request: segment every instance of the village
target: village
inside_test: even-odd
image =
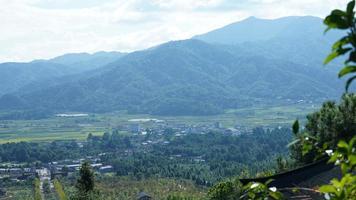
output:
[[[137,136],[141,135],[142,136],[152,135],[152,137],[138,145],[146,146],[152,144],[156,144],[169,145],[169,141],[165,140],[164,135],[171,134],[175,137],[181,137],[187,134],[205,134],[212,131],[221,133],[222,134],[227,134],[237,136],[243,133],[248,133],[252,131],[245,127],[238,126],[226,128],[219,122],[215,122],[214,124],[210,124],[190,125],[181,123],[179,124],[170,124],[162,120],[154,119],[134,119],[130,120],[129,119],[127,124],[116,127],[119,132],[127,132],[133,135]],[[68,176],[79,170],[81,164],[85,161],[89,162],[96,173],[108,173],[113,172],[113,167],[109,164],[102,163],[100,157],[106,154],[105,153],[101,153],[96,156],[89,156],[84,158],[61,160],[63,161],[52,161],[48,163],[38,163],[32,164],[28,163],[24,164],[14,163],[0,163],[0,179],[8,179],[15,182],[42,176],[45,174],[52,179],[56,176]],[[82,148],[84,141],[77,141],[77,145]]]
[[[238,125],[231,127],[226,127],[220,122],[196,124],[174,123],[169,123],[163,120],[153,119],[131,119],[125,123],[111,129],[125,135],[130,135],[134,138],[132,142],[135,148],[142,152],[146,152],[150,150],[151,146],[158,145],[170,146],[170,138],[179,138],[191,134],[206,134],[213,132],[224,135],[237,136],[244,134],[248,134],[252,133],[252,129]],[[113,164],[105,161],[104,157],[111,152],[100,152],[95,155],[88,156],[84,156],[76,158],[60,160],[51,160],[46,163],[41,162],[25,163],[12,162],[0,163],[0,179],[4,182],[9,182],[14,184],[22,182],[31,181],[37,178],[40,180],[40,187],[43,194],[44,184],[49,184],[49,187],[53,189],[54,185],[53,180],[63,177],[75,177],[77,176],[81,166],[84,162],[88,162],[95,173],[99,175],[113,174],[115,171]],[[168,157],[170,160],[188,159],[195,163],[201,163],[205,161],[202,155],[198,156],[189,157],[179,154],[173,154]],[[129,157],[133,154],[131,149],[125,149],[117,153],[122,157]],[[83,148],[88,141],[78,140],[74,142],[79,148]],[[92,138],[99,140],[103,137],[97,135]],[[6,196],[6,190],[2,190],[2,196]],[[272,127],[262,127],[260,128],[267,129]],[[88,138],[92,134],[88,133]],[[59,116],[62,117],[69,117],[67,116]]]

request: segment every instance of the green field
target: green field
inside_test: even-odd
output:
[[[312,105],[302,104],[283,106],[263,107],[245,108],[241,109],[227,110],[225,114],[212,116],[167,116],[135,115],[129,115],[121,112],[105,114],[92,114],[86,117],[53,117],[48,119],[38,120],[18,120],[0,121],[0,143],[27,141],[42,141],[65,140],[75,139],[78,140],[84,140],[90,132],[94,135],[100,135],[121,125],[129,124],[128,119],[153,118],[163,120],[171,124],[212,124],[216,122],[221,122],[224,127],[232,127],[236,125],[249,128],[260,126],[270,127],[283,126],[289,126],[296,118],[303,120],[307,114],[317,109]]]

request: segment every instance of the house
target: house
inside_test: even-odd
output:
[[[131,132],[134,133],[139,133],[141,129],[140,124],[131,124],[130,127]]]
[[[91,164],[91,167],[95,169],[101,168],[103,165],[102,163],[93,163],[95,164]]]
[[[223,128],[222,127],[222,126],[221,122],[215,122],[214,124],[214,128],[219,129]]]
[[[102,173],[108,173],[113,172],[114,169],[113,166],[109,165],[105,166],[103,166],[99,168],[99,172]]]
[[[151,200],[152,198],[152,197],[148,195],[148,194],[144,192],[140,192],[138,195],[138,200]]]
[[[24,171],[20,168],[10,168],[9,171],[11,177],[17,177],[22,176],[23,172]]]
[[[8,174],[8,169],[4,168],[0,168],[0,175],[3,174]]]

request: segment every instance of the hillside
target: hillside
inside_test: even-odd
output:
[[[310,16],[304,16],[300,17],[296,16],[290,16],[272,20],[268,19],[261,19],[253,17],[248,18],[239,22],[234,23],[213,31],[193,37],[195,39],[201,40],[212,44],[216,44],[232,46],[246,49],[249,53],[261,55],[274,58],[278,58],[292,61],[296,63],[311,65],[308,67],[321,67],[324,59],[329,52],[331,44],[342,37],[342,32],[331,31],[327,34],[323,34],[326,27],[321,18]]]
[[[54,63],[42,62],[38,62],[34,63],[4,63],[0,64],[1,81],[0,82],[0,95],[13,92],[30,83],[34,81],[43,80],[47,80],[62,76],[69,74],[73,72],[73,68],[63,65]]]
[[[0,99],[0,108],[5,109],[10,107],[19,109],[40,108],[57,111],[106,112],[116,110],[127,110],[131,113],[145,113],[161,115],[207,115],[220,113],[227,109],[258,105],[262,104],[267,105],[292,103],[301,100],[312,102],[320,102],[328,98],[335,98],[341,93],[342,82],[337,79],[333,67],[327,70],[319,65],[313,64],[324,58],[325,46],[319,40],[331,41],[337,36],[333,35],[324,39],[319,31],[323,28],[320,18],[308,17],[289,17],[275,20],[264,20],[252,18],[239,22],[209,33],[195,37],[201,40],[193,39],[166,43],[149,49],[128,54],[120,59],[96,70],[75,75],[49,87],[39,87],[35,90],[28,89],[13,93]],[[228,37],[237,39],[240,43],[229,41]],[[6,99],[12,99],[11,105],[5,105]],[[75,63],[76,59],[66,59],[71,63]],[[266,34],[260,34],[259,30],[266,31]],[[308,41],[300,43],[300,39]],[[246,27],[255,27],[250,30]]]
[[[56,80],[61,79],[66,76],[82,73],[91,70],[99,68],[117,60],[125,54],[117,52],[97,52],[99,53],[91,54],[86,53],[68,54],[64,55],[47,60],[37,60],[27,63],[20,63],[16,62],[2,63],[0,65],[0,72],[1,76],[0,85],[0,95],[8,93],[12,93],[22,89],[26,91],[32,90],[39,85],[43,88],[43,85],[50,85],[57,82]]]
[[[328,84],[323,84],[327,80],[313,78],[306,66],[296,64],[288,61],[267,59],[263,57],[243,56],[238,56],[218,47],[196,40],[188,40],[184,41],[171,42],[149,50],[133,53],[107,66],[103,70],[99,70],[91,76],[34,92],[22,94],[18,97],[26,102],[21,106],[26,107],[30,105],[58,111],[71,111],[104,112],[114,110],[123,110],[127,109],[131,112],[140,112],[163,115],[204,115],[221,113],[223,109],[250,106],[257,103],[262,99],[266,102],[275,103],[291,99],[295,100],[304,99],[310,99],[317,100],[337,93],[335,89]],[[323,72],[324,77],[332,79],[332,75]],[[322,73],[321,69],[316,73]]]

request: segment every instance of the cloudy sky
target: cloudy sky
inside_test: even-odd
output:
[[[347,2],[346,0],[0,0],[0,62],[13,61],[27,61],[42,58],[49,58],[71,52],[121,51],[127,52],[145,48],[171,40],[185,39],[251,16],[270,19],[293,15],[310,15],[324,17],[334,8],[343,8]]]

